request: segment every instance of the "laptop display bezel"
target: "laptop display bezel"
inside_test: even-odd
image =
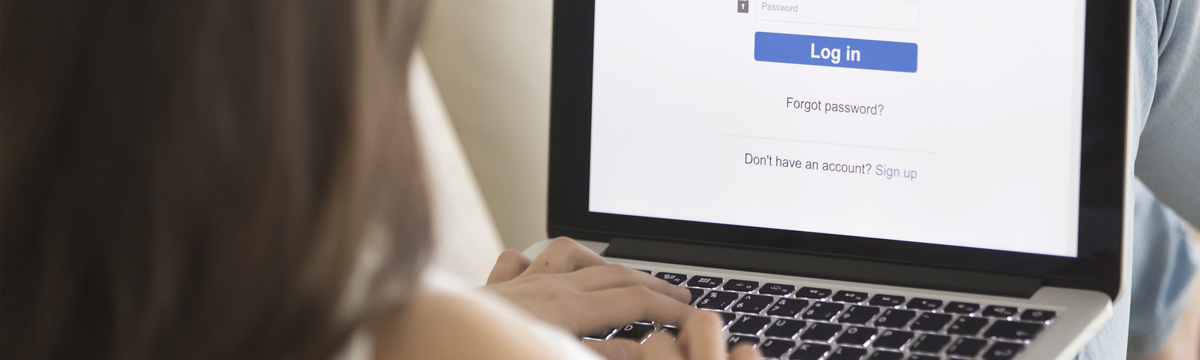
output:
[[[615,237],[627,237],[722,245],[972,270],[1040,277],[1048,285],[1094,289],[1115,295],[1120,279],[1126,163],[1126,111],[1130,16],[1129,1],[1108,0],[1088,2],[1086,10],[1082,144],[1081,148],[1078,257],[1063,257],[775,229],[588,212],[594,5],[593,1],[555,0],[552,56],[550,156],[549,163],[548,230],[550,236],[572,236],[589,240],[608,241]]]

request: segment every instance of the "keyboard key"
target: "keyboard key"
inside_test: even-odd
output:
[[[732,279],[725,283],[722,289],[732,291],[738,291],[747,292],[752,291],[758,288],[759,284],[757,281],[740,280],[736,279]]]
[[[755,335],[765,327],[772,320],[766,317],[754,316],[746,315],[748,316],[743,316],[739,319],[729,328],[729,332],[732,333]]]
[[[691,305],[695,304],[698,299],[704,294],[704,290],[700,289],[692,288],[687,288],[691,293],[691,299],[689,303],[689,305]]]
[[[910,332],[895,330],[884,330],[879,336],[879,338],[873,343],[873,347],[881,348],[900,349],[912,339],[914,335]]]
[[[1017,340],[1032,340],[1044,327],[1044,325],[1035,323],[1016,322],[1006,321],[996,321],[986,332],[984,336],[991,338],[999,338]]]
[[[994,306],[988,306],[981,314],[986,317],[1003,318],[1011,317],[1017,315],[1018,309],[1014,307]]]
[[[898,306],[904,303],[906,299],[904,296],[888,295],[882,294],[878,294],[873,296],[869,302],[870,305],[878,306],[891,307]]]
[[[938,353],[949,343],[951,338],[947,336],[928,334],[924,334],[917,341],[910,349],[916,351],[931,353]]]
[[[722,320],[724,320],[724,325],[728,325],[734,321],[737,317],[737,315],[732,313],[725,312],[721,312]]]
[[[796,290],[795,286],[791,285],[780,284],[774,283],[768,283],[758,290],[760,294],[771,295],[786,295],[790,294]]]
[[[764,358],[777,358],[781,357],[789,350],[795,346],[795,342],[790,340],[768,339],[758,347]]]
[[[857,360],[861,359],[867,353],[867,349],[848,347],[839,347],[838,349],[834,350],[826,360]]]
[[[860,303],[866,300],[869,294],[863,292],[843,291],[838,291],[832,298],[833,301],[855,303]]]
[[[645,272],[643,273],[649,274],[653,274],[650,270],[640,269],[635,269],[638,271]]]
[[[1020,320],[1025,321],[1031,321],[1044,322],[1052,320],[1057,316],[1055,311],[1040,310],[1032,309],[1027,309],[1020,315]]]
[[[946,351],[947,355],[964,357],[969,358],[973,358],[987,345],[987,341],[978,339],[966,338],[959,338]]]
[[[617,329],[609,329],[607,330],[591,334],[584,336],[586,338],[601,340],[607,340],[608,336],[612,335]]]
[[[763,309],[769,307],[774,300],[771,296],[761,295],[754,295],[750,294],[745,296],[731,308],[732,311],[759,314]]]
[[[941,358],[937,356],[928,355],[916,354],[912,354],[905,360],[941,360]]]
[[[823,323],[815,323],[801,335],[801,340],[806,340],[822,342],[828,342],[843,329],[838,325]]]
[[[772,323],[770,328],[767,329],[764,333],[765,336],[788,338],[792,338],[804,328],[806,324],[805,321],[784,319],[775,319]]]
[[[816,320],[831,321],[840,311],[844,309],[844,305],[836,303],[822,302],[817,302],[806,311],[804,313],[803,318],[809,320]]]
[[[969,314],[979,310],[980,304],[957,302],[951,302],[946,306],[944,310],[946,313],[963,314]]]
[[[878,332],[876,329],[863,327],[852,326],[847,329],[837,338],[836,342],[840,344],[863,346],[874,337]]]
[[[814,299],[824,299],[832,294],[832,290],[828,289],[807,287],[803,287],[796,292],[795,296],[799,298]]]
[[[883,327],[902,328],[917,315],[915,311],[907,310],[889,309],[884,311],[882,315],[876,319],[875,326]]]
[[[759,338],[755,336],[734,335],[730,335],[727,341],[728,349],[731,349],[735,346],[741,343],[749,343],[753,345],[757,346],[759,342]]]
[[[920,298],[914,298],[906,304],[906,308],[910,309],[921,310],[936,310],[942,307],[943,302],[939,300]]]
[[[687,282],[687,286],[693,287],[706,288],[715,288],[723,282],[723,279],[718,277],[698,276],[694,276]]]
[[[877,351],[867,358],[870,360],[901,360],[903,357],[903,353],[888,351]]]
[[[660,332],[665,333],[667,333],[677,338],[679,337],[680,331],[677,326],[669,325],[662,325],[660,331]]]
[[[952,320],[952,315],[929,313],[923,313],[914,321],[910,327],[910,329],[915,330],[936,332],[941,330],[944,326]]]
[[[983,354],[982,358],[986,360],[1009,360],[1015,358],[1023,349],[1025,345],[998,341],[997,341]]]
[[[807,300],[795,299],[781,298],[772,306],[768,309],[767,314],[773,316],[794,317],[810,304]]]
[[[618,329],[618,331],[613,336],[613,338],[617,338],[628,339],[636,341],[640,341],[646,334],[654,330],[654,326],[649,324],[633,323],[635,324],[630,324]]]
[[[880,312],[879,308],[867,306],[852,306],[838,318],[839,323],[858,324],[865,324],[875,317]]]
[[[655,277],[662,279],[674,285],[678,285],[682,283],[687,279],[687,275],[675,273],[660,272],[656,274],[655,273]]]
[[[822,344],[810,343],[802,343],[789,357],[790,360],[817,360],[824,356],[831,348],[831,346]]]
[[[963,316],[956,320],[946,331],[950,334],[974,336],[984,327],[988,324],[988,320],[983,318],[976,318]]]
[[[737,300],[739,296],[738,294],[730,292],[715,291],[711,291],[696,303],[696,307],[702,309],[706,309],[723,310]]]

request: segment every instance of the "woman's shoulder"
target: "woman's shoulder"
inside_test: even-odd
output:
[[[374,331],[374,350],[376,359],[531,359],[599,358],[571,336],[560,330],[533,318],[486,291],[445,284],[452,281],[435,274],[425,278],[416,297],[407,309],[393,319],[388,319]]]

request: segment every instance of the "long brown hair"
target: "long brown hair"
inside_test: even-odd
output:
[[[87,358],[92,359],[329,359],[355,329],[405,306],[429,248],[428,218],[419,163],[407,111],[406,72],[423,6],[417,2],[381,0],[183,0],[4,0],[0,9],[0,228],[0,357],[7,359]]]

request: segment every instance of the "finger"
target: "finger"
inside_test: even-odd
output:
[[[675,299],[641,286],[630,287],[590,292],[581,294],[584,309],[576,313],[575,325],[577,334],[584,334],[605,329],[622,326],[637,321],[653,321],[665,324],[680,324],[694,313],[699,311]]]
[[[683,303],[689,303],[691,299],[691,293],[685,288],[677,286],[640,271],[631,269],[620,264],[609,264],[607,265],[590,267],[566,274],[567,280],[578,289],[586,292],[635,286],[644,286],[654,291],[671,297]]]
[[[523,274],[551,273],[558,274],[570,272],[588,267],[608,264],[601,256],[571,239],[564,237],[558,237],[544,251],[535,258]]]
[[[699,311],[687,319],[683,324],[679,341],[682,348],[686,350],[686,355],[689,360],[720,360],[726,357],[726,344],[721,329],[724,323],[715,312]]]
[[[730,352],[729,359],[732,360],[760,360],[762,357],[760,350],[751,344],[749,343],[743,343],[734,347]]]
[[[487,285],[509,281],[517,277],[530,266],[531,260],[520,252],[512,249],[504,251],[500,254],[486,282]]]
[[[635,359],[642,360],[683,360],[683,355],[679,350],[673,338],[668,333],[653,333],[643,342],[640,349],[636,353]]]
[[[623,339],[614,339],[605,341],[585,341],[584,344],[608,360],[629,360],[634,359],[633,355],[638,350],[638,344],[634,341]]]

